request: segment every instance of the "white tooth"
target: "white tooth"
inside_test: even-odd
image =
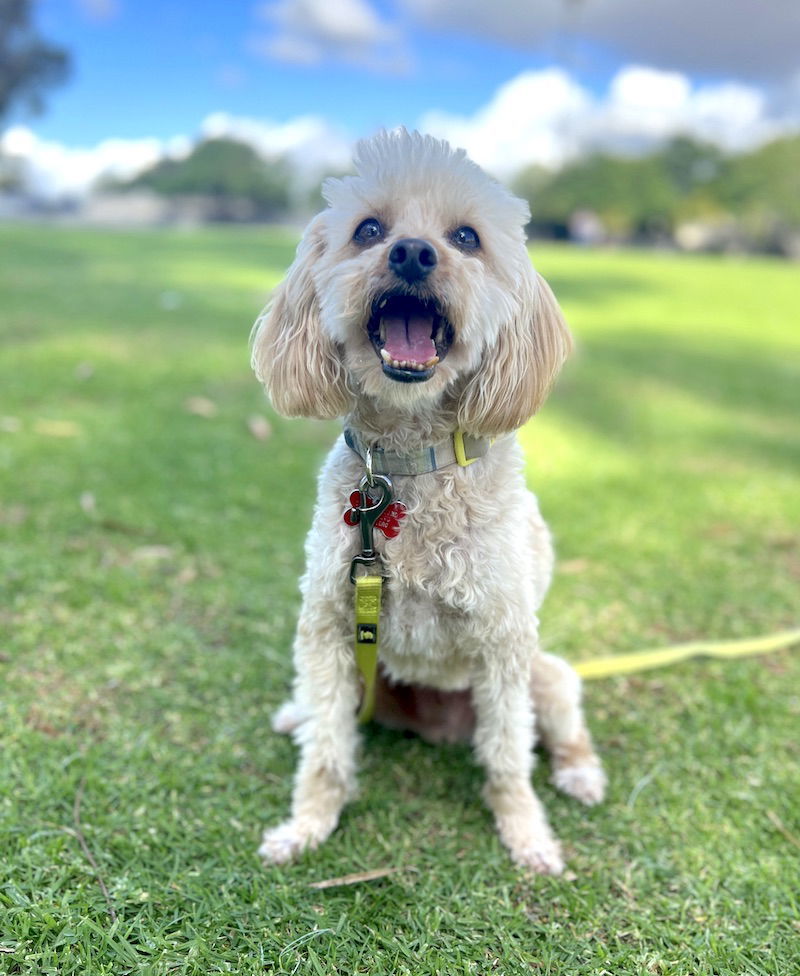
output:
[[[381,349],[380,354],[384,361],[391,364],[391,357],[389,353],[385,349]]]
[[[393,360],[391,365],[395,368],[402,368],[401,366],[401,362],[397,360]]]
[[[414,366],[415,371],[424,371],[425,367],[420,363],[415,363]]]
[[[385,343],[386,339],[386,327],[385,323],[383,319],[381,319],[379,325],[379,336],[381,342]]]

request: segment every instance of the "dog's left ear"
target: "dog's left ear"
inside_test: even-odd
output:
[[[458,414],[459,429],[477,436],[495,436],[516,430],[534,414],[544,401],[564,361],[572,348],[571,336],[555,297],[546,281],[532,269],[524,275],[516,315],[501,327],[496,344],[486,351],[485,362],[468,383],[459,401]]]
[[[320,319],[320,308],[313,275],[314,266],[323,256],[325,249],[322,214],[311,222],[298,246],[295,259],[284,280],[275,290],[270,304],[255,325],[252,342],[252,364],[257,376],[265,386],[276,410],[285,416],[324,419],[340,416],[345,410],[348,403],[343,366],[332,341],[323,331]]]

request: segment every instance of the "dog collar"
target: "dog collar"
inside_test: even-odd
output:
[[[351,428],[344,428],[344,438],[347,446],[365,462],[369,451],[371,455],[371,465],[373,473],[391,476],[412,476],[433,472],[439,469],[456,464],[464,468],[487,454],[492,444],[491,440],[471,436],[460,431],[455,432],[447,438],[434,444],[424,446],[410,454],[401,454],[384,449],[377,443],[369,443],[358,432]]]

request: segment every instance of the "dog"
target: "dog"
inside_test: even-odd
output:
[[[486,774],[484,797],[513,861],[535,872],[558,875],[563,869],[562,852],[530,783],[536,734],[551,753],[554,786],[590,806],[603,798],[606,778],[583,719],[580,680],[568,663],[539,649],[537,613],[551,578],[554,556],[549,533],[523,477],[523,459],[514,434],[540,407],[572,345],[570,335],[549,285],[533,270],[524,240],[529,207],[448,143],[401,128],[358,143],[354,175],[324,181],[325,208],[307,227],[287,275],[253,329],[252,364],[278,412],[289,417],[344,418],[344,430],[323,467],[301,583],[302,603],[295,640],[293,696],[272,719],[275,730],[292,733],[301,750],[289,819],[265,832],[259,852],[266,863],[280,864],[329,838],[355,785],[361,683],[354,652],[354,573],[365,548],[357,519],[366,518],[377,473],[391,482],[392,498],[404,506],[386,540],[375,534],[374,559],[383,582],[374,718],[390,727],[409,729],[432,741],[470,740]]]

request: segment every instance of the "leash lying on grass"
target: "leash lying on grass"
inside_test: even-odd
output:
[[[724,641],[700,641],[583,661],[573,662],[573,667],[582,678],[588,680],[633,673],[653,669],[696,657],[709,657],[731,659],[761,654],[790,647],[800,642],[800,628],[759,637]]]

